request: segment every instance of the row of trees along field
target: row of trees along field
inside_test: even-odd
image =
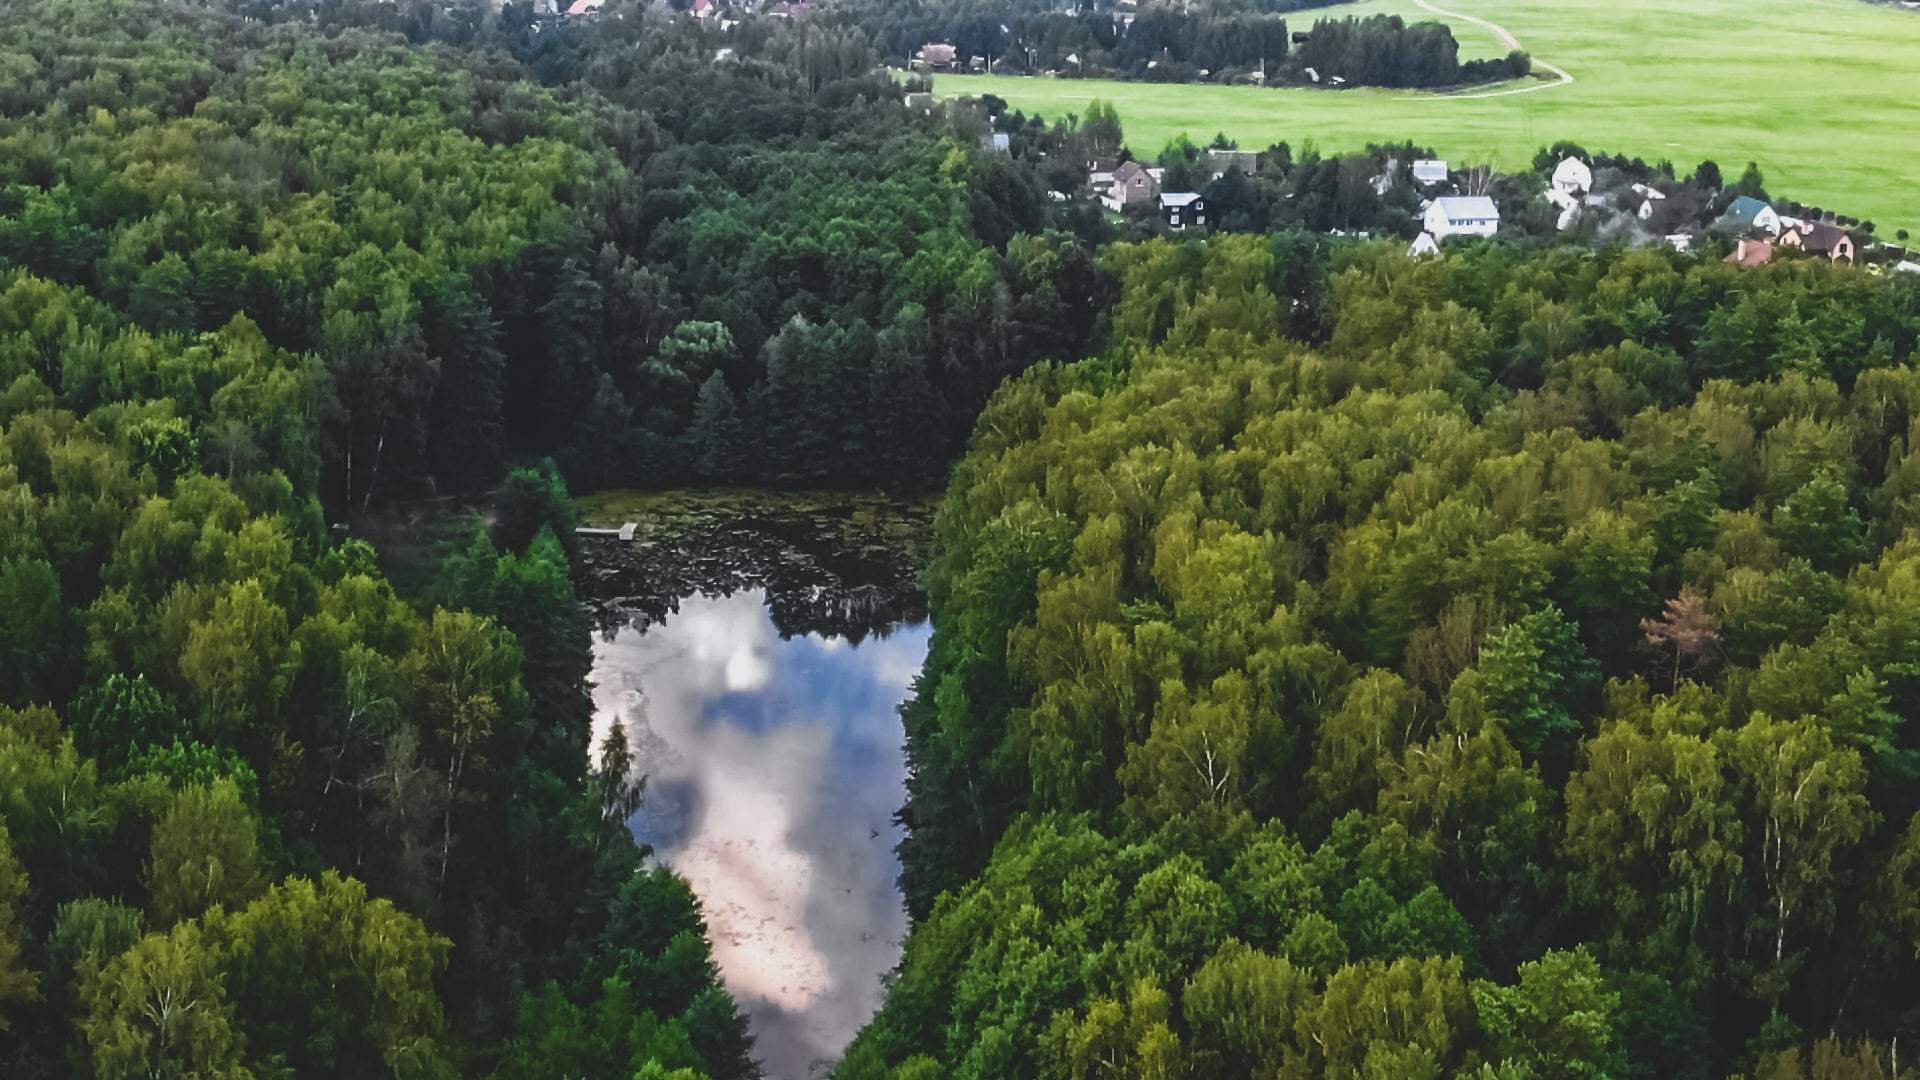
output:
[[[978,159],[943,130],[908,126],[897,89],[834,37],[769,31],[724,69],[676,21],[556,27],[392,5],[248,5],[248,19],[152,0],[0,5],[0,571],[0,1073],[12,1078],[338,1075],[719,1078],[756,1076],[744,1021],[714,975],[698,907],[682,881],[644,866],[622,824],[635,799],[623,739],[589,748],[588,633],[569,575],[566,487],[552,471],[513,474],[495,520],[402,593],[371,548],[327,526],[354,509],[420,491],[477,492],[498,486],[510,460],[553,452],[579,482],[755,479],[916,482],[938,473],[991,387],[1034,355],[1082,356],[1104,309],[1102,275],[1074,237],[1044,232],[1040,190],[1005,163]]]
[[[840,1077],[1875,1077],[1906,1076],[1920,996],[1920,692],[1911,661],[1920,646],[1919,282],[1808,260],[1750,272],[1658,250],[1517,252],[1489,246],[1418,262],[1380,245],[1343,248],[1329,260],[1285,237],[1115,245],[1103,257],[1123,283],[1102,359],[1029,371],[995,396],[947,490],[929,582],[935,621],[931,658],[906,711],[911,769],[905,885],[917,923],[886,1005],[841,1064]],[[1287,333],[1300,279],[1321,280],[1328,319],[1308,342]]]
[[[1493,60],[1459,61],[1457,42],[1447,24],[1431,21],[1408,23],[1398,16],[1319,18],[1293,43],[1285,16],[1259,11],[1148,4],[1126,23],[1110,12],[1021,12],[1003,3],[855,4],[827,17],[861,28],[890,62],[903,63],[928,42],[952,44],[961,63],[976,57],[993,59],[995,70],[1165,82],[1228,81],[1423,88],[1453,86],[1526,76],[1532,67],[1524,52]]]

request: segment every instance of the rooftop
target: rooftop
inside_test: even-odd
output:
[[[1491,198],[1484,196],[1447,196],[1435,200],[1434,203],[1449,220],[1466,220],[1497,219],[1499,215],[1497,207]]]

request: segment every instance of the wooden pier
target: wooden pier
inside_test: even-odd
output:
[[[633,543],[637,530],[637,523],[628,522],[616,528],[578,527],[575,531],[577,536],[616,539],[622,543]]]

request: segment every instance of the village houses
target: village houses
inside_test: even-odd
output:
[[[1485,196],[1450,196],[1436,199],[1428,206],[1423,219],[1425,230],[1438,241],[1454,236],[1473,236],[1490,237],[1496,234],[1499,221],[1499,212],[1493,200]]]
[[[1635,214],[1642,221],[1650,220],[1657,211],[1660,203],[1666,199],[1666,195],[1653,186],[1642,183],[1635,183],[1631,188],[1642,200]]]
[[[1208,210],[1206,202],[1200,194],[1192,192],[1164,193],[1159,196],[1159,204],[1163,220],[1169,229],[1179,232],[1191,227],[1204,227],[1208,225]]]
[[[1778,235],[1782,226],[1779,214],[1765,202],[1749,196],[1742,196],[1735,199],[1715,223],[1714,227],[1722,231],[1735,234],[1745,234],[1751,232],[1763,232],[1769,235]]]
[[[1846,231],[1836,226],[1822,222],[1800,222],[1782,230],[1778,242],[1781,246],[1799,249],[1810,255],[1818,255],[1837,262],[1854,263],[1856,254],[1854,241]]]
[[[910,63],[914,70],[929,72],[950,72],[958,69],[956,48],[953,44],[929,42],[914,53]]]
[[[1209,179],[1217,179],[1236,169],[1245,175],[1252,176],[1257,169],[1258,157],[1257,152],[1229,149],[1208,149]]]
[[[1153,172],[1135,161],[1128,161],[1114,169],[1107,189],[1102,195],[1102,200],[1108,208],[1116,212],[1123,212],[1128,206],[1144,205],[1153,201],[1159,195],[1159,183]]]
[[[1735,248],[1723,261],[1729,264],[1750,268],[1766,265],[1773,258],[1774,248],[1770,242],[1762,240],[1741,238],[1737,243]]]
[[[1449,175],[1448,161],[1435,159],[1417,159],[1412,162],[1411,174],[1415,183],[1423,187],[1447,183]]]
[[[1557,165],[1551,179],[1551,189],[1573,196],[1579,196],[1591,190],[1593,183],[1591,168],[1583,161],[1576,157],[1567,157]]]

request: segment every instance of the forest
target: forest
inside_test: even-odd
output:
[[[493,481],[507,456],[553,454],[579,484],[735,480],[927,482],[960,444],[980,400],[1029,353],[1083,356],[1098,277],[1083,247],[1049,231],[1042,191],[1004,162],[966,157],[936,133],[904,124],[897,86],[875,73],[865,47],[804,29],[772,33],[744,63],[716,69],[705,42],[680,19],[548,31],[502,19],[468,49],[407,50],[361,29],[393,18],[393,7],[337,8],[321,34],[301,33],[298,8],[277,26],[221,20],[169,53],[111,23],[19,14],[21,33],[52,35],[10,72],[2,258],[57,283],[82,286],[153,331],[214,331],[242,310],[276,347],[327,356],[330,393],[317,422],[323,494],[344,505],[418,491],[473,492]],[[800,413],[871,434],[827,449]],[[831,356],[832,377],[814,379],[813,355]],[[432,30],[460,37],[466,27],[441,19]],[[248,62],[264,52],[279,58],[270,70]],[[465,375],[440,379],[445,357]]]
[[[717,979],[694,895],[632,843],[623,823],[640,796],[623,738],[589,747],[588,624],[571,579],[572,511],[567,485],[697,478],[925,482],[957,447],[980,400],[1020,357],[1081,355],[1101,278],[1082,244],[1037,227],[1038,195],[936,131],[908,126],[891,82],[834,76],[831,45],[768,40],[766,58],[718,72],[662,35],[583,29],[513,58],[530,26],[488,25],[490,48],[410,40],[387,5],[248,19],[152,0],[0,5],[0,494],[0,1074],[13,1078],[345,1075],[756,1077],[746,1021]],[[352,523],[391,501],[438,493],[479,500],[492,522],[402,587]]]
[[[1909,1077],[1894,1055],[1920,1022],[1920,674],[1920,461],[1920,282],[1792,258],[1746,273],[1705,256],[1518,238],[1421,261],[1324,230],[1404,225],[1407,194],[1361,192],[1390,147],[1338,159],[1273,147],[1257,175],[1221,178],[1241,235],[1169,240],[1058,198],[1061,164],[1119,148],[1119,127],[908,107],[867,36],[832,21],[755,20],[727,48],[675,13],[559,23],[427,4],[0,0],[0,632],[0,1076],[28,1078],[369,1076],[725,1080],[760,1076],[743,1012],[721,984],[693,891],[632,843],[624,822],[647,795],[622,730],[591,746],[590,628],[575,585],[573,493],[619,484],[946,485],[928,585],[933,649],[903,717],[911,775],[902,887],[915,925],[883,1009],[838,1065],[839,1077]],[[446,497],[486,521],[408,572],[358,534],[384,507]],[[1013,136],[1007,155],[977,149],[989,119]],[[1695,171],[1701,208],[1734,189]]]
[[[1754,273],[1661,251],[1477,250],[1429,261],[1363,245],[1324,258],[1282,236],[1115,245],[1103,257],[1122,282],[1101,359],[1034,369],[995,396],[948,488],[930,580],[933,650],[906,715],[912,773],[905,885],[917,924],[886,1007],[848,1053],[839,1076],[1891,1077],[1920,1009],[1920,737],[1905,724],[1917,705],[1914,488],[1920,284],[1802,261]],[[1293,298],[1319,275],[1323,319],[1300,327]]]

